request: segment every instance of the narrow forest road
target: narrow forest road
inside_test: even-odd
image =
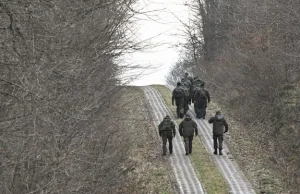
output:
[[[173,139],[174,153],[170,157],[170,162],[180,191],[179,192],[183,194],[203,194],[205,193],[201,184],[198,179],[191,163],[189,157],[185,156],[184,146],[178,132],[178,126],[176,126],[177,134],[174,140]],[[174,120],[174,118],[170,111],[165,107],[163,100],[155,89],[151,87],[144,87],[145,96],[149,102],[151,110],[150,111],[154,119],[155,127],[159,124],[167,114]],[[165,156],[169,158],[169,155]]]
[[[205,193],[197,177],[189,159],[190,158],[185,156],[184,146],[178,132],[178,126],[176,126],[177,134],[173,145],[175,150],[174,154],[170,157],[170,161],[181,193]],[[216,156],[212,154],[212,159],[218,169],[219,170],[229,186],[231,194],[256,194],[250,183],[247,179],[244,174],[239,167],[237,163],[233,160],[231,156],[227,155],[228,147],[224,144],[224,156]],[[150,86],[143,88],[146,96],[150,104],[151,108],[151,112],[153,115],[156,127],[166,114],[169,114],[172,119],[174,119],[173,115],[167,108],[159,92],[155,89]],[[202,136],[197,139],[201,140],[206,149],[209,153],[213,152],[212,140],[212,136],[211,132],[213,127],[205,120],[195,119],[195,114],[192,107],[190,107],[189,113],[196,122],[199,128],[199,135]]]
[[[232,156],[226,155],[229,151],[228,147],[223,142],[223,156],[215,155],[212,154],[212,158],[215,164],[218,168],[222,175],[226,180],[228,184],[230,189],[230,193],[235,194],[255,194],[255,192],[250,183],[247,179],[244,174],[239,167],[237,163],[233,160]],[[201,120],[197,119],[196,118],[195,112],[190,110],[194,110],[193,109],[191,105],[190,108],[189,112],[193,119],[197,124],[199,129],[199,133],[201,137],[201,139],[205,147],[209,153],[213,153],[214,149],[213,150],[212,135],[212,125],[207,122],[207,120],[199,119]]]

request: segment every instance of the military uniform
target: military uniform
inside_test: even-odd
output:
[[[197,124],[191,119],[189,114],[187,114],[185,119],[180,123],[179,128],[179,132],[181,136],[183,136],[185,144],[185,147],[186,155],[188,155],[192,153],[192,143],[194,135],[195,133],[196,137],[198,135],[198,131]]]
[[[195,89],[193,100],[194,102],[194,107],[196,115],[196,117],[200,119],[201,118],[205,119],[206,113],[206,109],[209,102],[210,104],[210,95],[208,91],[202,87],[200,87]]]
[[[172,140],[174,136],[175,138],[176,133],[175,129],[175,125],[171,120],[169,116],[167,115],[159,125],[158,127],[159,129],[159,134],[162,139],[163,143],[163,155],[166,155],[167,147],[166,148],[167,140],[169,143],[169,153],[171,154],[173,153],[173,149]]]
[[[228,125],[225,119],[221,114],[219,111],[217,111],[215,116],[210,118],[208,121],[208,122],[213,124],[213,134],[214,150],[215,148],[214,154],[217,154],[217,150],[219,149],[219,155],[222,155],[223,143],[223,134],[227,132],[228,130]]]
[[[185,94],[184,107],[184,114],[187,114],[185,113],[189,110],[190,96],[191,96],[190,93],[190,87],[189,80],[186,80],[182,79],[181,82],[181,86]]]
[[[193,84],[193,80],[194,81],[192,77],[187,75],[185,75],[185,79],[188,80],[189,80],[190,83]]]
[[[177,111],[177,117],[179,118],[183,118],[184,114],[185,95],[185,93],[182,87],[181,88],[181,83],[179,83],[181,82],[177,83],[177,87],[173,90],[172,95],[172,105],[174,105],[174,101],[175,101],[177,108],[176,113]]]
[[[192,83],[194,88],[198,86],[198,87],[202,85],[205,85],[205,82],[199,78],[197,77],[196,76]]]

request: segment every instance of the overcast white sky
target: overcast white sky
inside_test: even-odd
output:
[[[183,4],[187,3],[191,0],[139,0],[139,7],[143,7],[142,11],[147,12],[147,16],[140,15],[136,16],[139,18],[135,25],[139,30],[137,37],[138,41],[156,37],[150,40],[152,45],[163,44],[160,46],[150,50],[149,49],[145,52],[137,52],[130,55],[130,59],[133,63],[146,66],[150,66],[154,69],[144,72],[144,74],[148,74],[132,82],[131,85],[140,85],[138,86],[154,84],[165,84],[165,76],[178,59],[180,47],[175,46],[185,41],[181,35],[183,27],[178,19],[187,22],[189,17],[188,7]]]

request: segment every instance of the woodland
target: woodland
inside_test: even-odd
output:
[[[193,18],[189,24],[184,24],[187,43],[182,51],[180,59],[173,68],[167,78],[168,84],[175,85],[177,81],[177,77],[181,76],[186,72],[191,72],[206,82],[206,86],[212,94],[213,98],[233,119],[242,123],[244,132],[258,143],[269,161],[269,168],[277,169],[283,176],[285,180],[286,192],[295,193],[299,192],[300,174],[300,106],[299,102],[300,92],[300,67],[299,63],[300,39],[300,24],[299,20],[300,2],[291,0],[229,0],[225,1],[209,0],[196,0],[188,5],[193,13]]]
[[[122,185],[128,182],[124,167],[127,163],[130,137],[124,131],[123,121],[119,116],[122,105],[118,103],[121,99],[121,89],[131,78],[122,78],[124,72],[139,67],[120,64],[120,59],[126,54],[144,48],[135,39],[131,18],[138,12],[134,8],[135,0],[1,0],[0,5],[0,168],[0,193],[119,193]],[[284,175],[286,191],[293,193],[299,191],[300,173],[300,106],[299,102],[300,88],[300,67],[299,63],[300,39],[300,2],[293,0],[194,0],[189,6],[193,16],[190,24],[184,24],[186,39],[180,58],[167,77],[168,85],[174,85],[183,72],[191,72],[204,80],[213,100],[222,106],[230,116],[243,124],[248,135],[262,146],[263,152],[267,153],[270,167],[276,169]]]

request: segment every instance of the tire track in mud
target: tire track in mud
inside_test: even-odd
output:
[[[193,167],[191,164],[189,157],[185,156],[185,151],[183,142],[181,138],[178,133],[178,127],[175,122],[177,132],[176,136],[173,140],[173,148],[174,150],[172,155],[170,156],[167,155],[166,157],[169,157],[170,161],[177,183],[179,187],[180,193],[185,194],[203,194],[205,193],[201,184],[197,177]],[[149,102],[151,109],[151,113],[153,114],[155,127],[159,124],[167,114],[174,120],[174,116],[171,113],[166,107],[160,95],[154,88],[148,86],[143,88],[146,97]]]
[[[235,194],[255,194],[255,192],[250,183],[247,179],[242,171],[239,167],[237,163],[230,157],[226,154],[229,150],[227,146],[223,142],[223,156],[215,155],[212,154],[212,157],[211,157],[228,184],[230,189],[230,193]],[[190,109],[189,112],[192,117],[196,122],[199,128],[199,133],[203,139],[203,143],[205,147],[209,153],[213,153],[214,149],[213,150],[212,131],[212,125],[210,124],[205,120],[201,119],[202,120],[196,119],[195,111],[191,111],[192,107],[190,105]]]
[[[215,164],[228,184],[230,189],[229,194],[254,194],[256,193],[248,180],[236,162],[230,157],[226,154],[229,150],[226,144],[223,142],[223,156],[219,156],[213,155],[213,151],[214,151],[213,147],[212,134],[212,125],[205,120],[201,119],[201,120],[197,119],[194,111],[192,106],[190,106],[189,113],[193,119],[197,123],[199,130],[199,135],[202,136],[198,138],[204,146],[209,153],[211,153],[212,155],[212,159]],[[156,90],[155,92],[161,97],[160,93]]]

